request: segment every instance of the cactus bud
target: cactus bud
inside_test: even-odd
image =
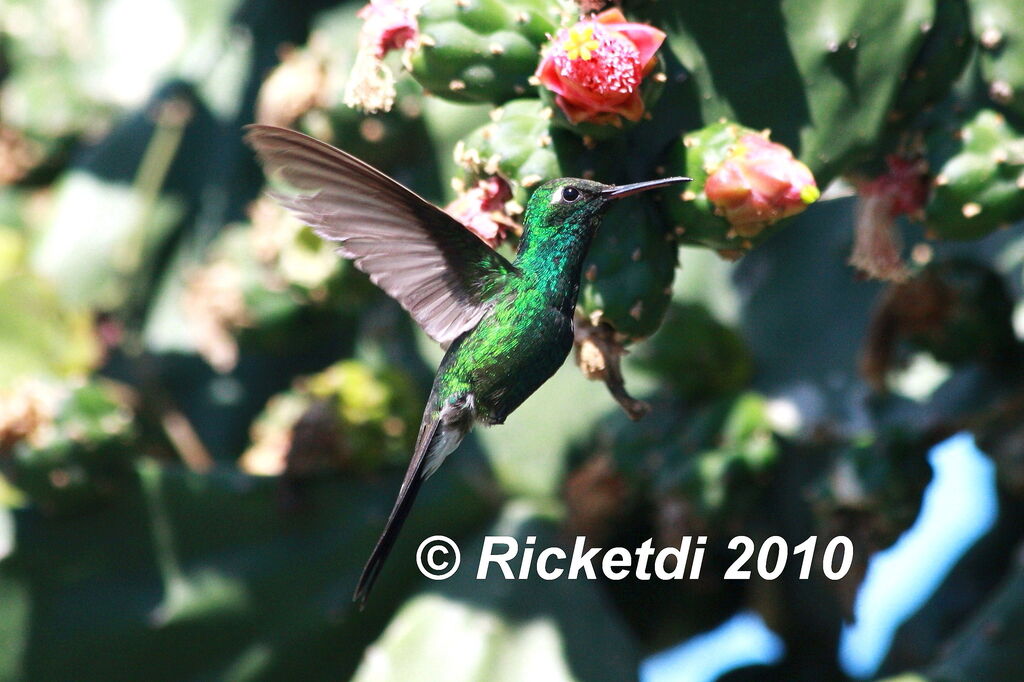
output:
[[[757,235],[763,228],[784,218],[800,213],[820,196],[813,174],[806,165],[795,159],[789,149],[758,134],[748,133],[730,148],[724,161],[709,173],[705,186],[708,198],[741,236],[748,237]]]
[[[734,259],[763,241],[775,230],[773,226],[785,218],[801,212],[820,196],[815,178],[807,166],[795,159],[787,147],[770,141],[767,132],[759,132],[724,119],[700,129],[687,133],[667,152],[663,167],[666,174],[685,175],[694,178],[681,193],[675,188],[664,191],[662,203],[665,219],[673,226],[681,242],[715,248],[724,257]]]

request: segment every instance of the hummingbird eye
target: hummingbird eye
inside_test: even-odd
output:
[[[567,203],[572,203],[579,199],[581,195],[580,191],[573,187],[570,186],[563,188],[561,195],[562,200]]]

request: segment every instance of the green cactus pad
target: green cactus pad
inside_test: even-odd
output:
[[[648,420],[639,425],[627,423],[617,414],[600,427],[591,451],[612,456],[615,471],[641,495],[660,503],[670,498],[683,501],[688,511],[705,522],[719,523],[749,507],[761,492],[756,484],[758,477],[776,464],[780,446],[773,434],[765,398],[755,392],[746,392],[699,403],[690,408],[671,400],[656,403],[654,411],[673,414],[673,420]]]
[[[889,123],[897,125],[911,121],[924,108],[941,100],[948,91],[967,63],[974,45],[971,29],[967,0],[937,0],[935,21],[921,27],[927,37],[906,73],[904,82],[898,93],[892,109],[889,114]]]
[[[1012,367],[1022,359],[1013,326],[1013,299],[1000,275],[982,263],[963,258],[932,262],[912,278],[890,289],[875,314],[864,368],[878,376],[880,384],[888,372],[899,363],[898,349],[903,344],[915,351],[927,352],[939,362],[954,366],[985,364]]]
[[[672,76],[690,87],[673,87],[666,94],[676,112],[698,109],[705,123],[725,117],[757,129],[771,129],[773,138],[786,144],[809,167],[823,188],[850,164],[876,147],[900,86],[900,79],[928,36],[921,27],[935,23],[935,0],[910,0],[880,3],[873,0],[802,0],[784,3],[648,2],[637,8],[639,16],[668,32],[667,43],[685,71]]]
[[[524,206],[533,190],[547,180],[559,177],[584,177],[611,183],[617,181],[622,169],[618,161],[626,151],[618,140],[587,147],[574,135],[552,127],[553,110],[538,99],[523,99],[512,101],[492,112],[492,121],[471,133],[455,147],[456,160],[466,171],[465,179],[469,181],[498,174],[512,183],[515,200]]]
[[[926,141],[933,178],[931,195],[926,206],[926,224],[936,235],[947,239],[974,239],[985,235],[997,228],[1024,218],[1024,133],[1012,127],[1003,115],[990,109],[983,109],[975,114],[959,128],[956,120],[939,127],[929,135]]]
[[[135,433],[128,410],[108,387],[95,382],[82,385],[49,385],[41,390],[52,397],[53,414],[43,416],[35,434],[13,444],[11,470],[13,483],[38,507],[49,514],[72,514],[94,505],[116,493],[128,474],[131,464],[131,449]]]
[[[835,455],[829,471],[808,488],[806,494],[821,526],[833,532],[844,532],[849,536],[869,538],[874,547],[883,549],[891,545],[913,524],[920,511],[924,491],[933,476],[927,458],[927,444],[900,430],[892,429],[873,438],[852,443]]]
[[[606,323],[612,326],[621,342],[628,343],[651,335],[659,328],[670,301],[677,256],[677,243],[671,231],[667,231],[651,198],[641,196],[617,202],[608,213],[596,235],[583,269],[583,279],[579,302],[580,311],[594,324]]]
[[[253,446],[243,457],[243,467],[253,473],[311,472],[325,469],[371,471],[387,465],[404,464],[414,443],[420,412],[420,403],[411,378],[401,371],[389,368],[378,370],[361,361],[345,359],[317,374],[299,381],[295,388],[272,397],[253,425]]]
[[[548,35],[556,30],[561,10],[558,5],[540,0],[512,0],[506,3],[495,0],[429,0],[423,7],[418,17],[421,40],[411,57],[412,76],[430,93],[452,101],[470,103],[488,102],[497,104],[515,97],[522,97],[535,89],[529,82],[538,64],[541,46]]]
[[[1022,6],[1018,0],[971,0],[974,33],[979,44],[978,61],[982,77],[987,85],[989,98],[994,102],[1012,111],[1017,115],[1024,117],[1024,26],[1021,21]]]
[[[406,184],[415,186],[422,191],[436,192],[429,177],[435,173],[433,154],[423,113],[424,98],[415,84],[406,79],[397,81],[395,106],[388,112],[364,114],[339,102],[323,108],[315,108],[305,113],[297,122],[296,129],[340,148]]]

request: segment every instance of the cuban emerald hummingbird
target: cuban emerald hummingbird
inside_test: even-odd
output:
[[[339,252],[407,310],[427,334],[447,349],[438,369],[422,419],[414,451],[393,509],[357,584],[353,599],[362,607],[424,480],[455,450],[474,423],[499,424],[558,370],[574,345],[573,321],[583,262],[606,208],[617,199],[690,179],[675,177],[617,186],[576,178],[553,179],[535,190],[526,207],[521,240],[511,263],[451,216],[357,158],[304,134],[274,126],[249,125],[245,139],[254,147],[268,174],[281,178],[289,186],[270,195],[325,239],[338,242]]]

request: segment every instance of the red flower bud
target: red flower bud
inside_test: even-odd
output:
[[[718,166],[710,171],[705,184],[705,191],[709,200],[716,206],[717,212],[724,216],[741,236],[754,236],[765,227],[782,219],[799,213],[819,198],[820,193],[812,173],[806,165],[794,158],[791,151],[783,145],[772,142],[763,135],[748,133],[729,149],[725,158]]]

